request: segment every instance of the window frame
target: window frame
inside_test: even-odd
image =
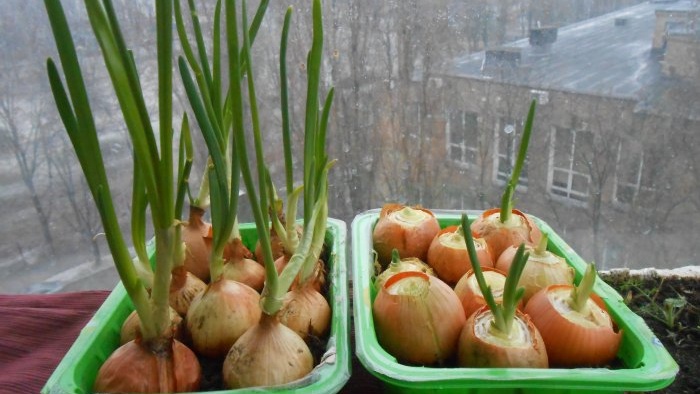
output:
[[[590,196],[590,188],[591,178],[590,174],[583,173],[575,170],[576,158],[576,138],[579,133],[593,133],[585,128],[579,129],[570,127],[556,126],[552,126],[550,134],[550,143],[547,184],[547,193],[554,199],[575,205],[584,207],[588,205],[588,200]],[[568,154],[568,168],[558,167],[555,168],[556,135],[558,130],[573,132],[571,144]],[[573,189],[573,183],[574,176],[582,176],[587,180],[585,193]],[[567,173],[567,186],[554,185],[554,174],[556,170]]]
[[[479,124],[481,120],[477,112],[462,110],[448,110],[446,114],[446,148],[448,160],[459,167],[467,169],[478,167],[479,147],[478,135]],[[461,143],[452,143],[452,137],[453,129],[452,124],[452,120],[455,113],[460,114],[463,135]],[[467,114],[473,116],[475,129],[474,132],[476,138],[474,138],[475,144],[471,145],[467,144],[467,135],[466,118]],[[453,157],[452,150],[453,147],[459,148],[462,158],[458,160]],[[471,152],[474,158],[473,162],[466,161],[467,152]]]

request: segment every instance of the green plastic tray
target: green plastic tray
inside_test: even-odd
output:
[[[330,218],[328,222],[325,243],[331,248],[329,261],[330,295],[330,302],[332,309],[332,327],[326,350],[319,365],[307,377],[286,385],[267,388],[212,391],[209,393],[225,393],[268,392],[283,393],[287,392],[334,393],[339,391],[350,378],[349,319],[346,250],[346,226],[344,222]],[[119,335],[121,324],[134,308],[122,284],[119,283],[84,328],[43,388],[41,394],[90,393],[99,367],[119,344]],[[257,242],[257,234],[253,224],[241,224],[240,229],[243,242],[249,247]]]
[[[632,391],[649,391],[664,388],[673,381],[678,371],[678,366],[657,338],[640,318],[627,307],[618,293],[601,280],[596,282],[594,290],[605,302],[613,318],[624,333],[618,356],[623,365],[620,369],[596,368],[552,369],[482,368],[434,368],[402,365],[379,345],[375,334],[371,306],[375,295],[371,282],[373,278],[372,231],[379,216],[380,209],[374,209],[356,216],[352,224],[352,244],[353,302],[356,350],[357,356],[368,371],[384,382],[385,389],[389,392],[531,393],[616,393]],[[542,220],[533,217],[542,231],[549,234],[549,249],[565,258],[575,270],[577,282],[585,270],[586,263]],[[442,227],[459,224],[462,211],[447,211],[433,210]],[[478,215],[481,211],[467,211],[471,219]]]

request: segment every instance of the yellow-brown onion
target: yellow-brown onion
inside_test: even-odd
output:
[[[552,366],[571,367],[599,366],[607,364],[615,358],[621,341],[622,332],[617,330],[601,299],[594,294],[587,301],[582,314],[570,308],[567,301],[573,287],[572,285],[552,285],[542,290],[533,296],[525,307],[525,312],[529,315],[544,339]]]
[[[416,271],[423,272],[431,276],[436,276],[434,270],[427,264],[417,258],[410,257],[408,258],[401,259],[397,262],[392,261],[386,269],[376,276],[374,284],[377,289],[381,288],[388,279],[395,274],[407,271]]]
[[[293,330],[305,340],[310,336],[322,338],[329,332],[331,319],[331,308],[324,296],[315,288],[310,281],[305,284],[297,287],[286,293],[281,310],[277,313],[281,323]]]
[[[440,230],[438,221],[430,210],[419,207],[410,207],[399,204],[385,204],[381,211],[380,216],[373,231],[373,247],[377,254],[379,262],[384,268],[390,263],[393,249],[397,249],[401,258],[416,257],[423,261],[427,261],[427,253],[431,242]]]
[[[184,265],[187,270],[205,282],[209,282],[209,257],[211,249],[209,236],[211,225],[203,221],[204,210],[198,207],[191,206],[188,220],[183,227],[182,232],[182,239],[185,244],[185,250]]]
[[[186,317],[186,325],[193,347],[198,354],[213,358],[224,357],[235,342],[244,332],[257,323],[260,318],[261,310],[259,304],[260,296],[253,288],[241,283],[225,279],[220,279],[210,284],[206,290],[193,300]]]
[[[263,314],[260,321],[243,334],[230,349],[224,361],[222,371],[223,379],[227,387],[233,389],[249,387],[274,386],[288,383],[302,378],[310,373],[313,368],[313,357],[306,343],[292,330],[279,322],[276,316]]]
[[[123,345],[131,341],[141,337],[140,319],[136,311],[132,311],[121,326],[120,333],[120,345]],[[170,307],[169,309],[170,327],[169,326],[170,332],[165,335],[170,336],[178,340],[182,340],[183,336],[183,332],[182,317],[174,308]]]
[[[121,346],[113,352],[99,369],[93,388],[94,392],[109,393],[147,393],[188,392],[199,391],[201,368],[196,356],[191,350],[177,340],[171,340],[154,348],[146,345],[139,339],[128,342]]]
[[[449,226],[440,231],[432,241],[428,250],[427,259],[428,264],[433,267],[439,278],[446,282],[449,286],[454,286],[462,277],[466,273],[472,269],[472,264],[466,246],[465,240],[458,226]],[[494,267],[494,261],[490,253],[485,240],[478,238],[474,240],[478,259],[481,267]]]
[[[406,271],[391,276],[380,290],[373,303],[373,316],[377,340],[384,349],[403,363],[422,365],[442,364],[454,354],[461,329],[466,319],[459,300],[453,290],[439,279],[417,271]]]
[[[547,368],[549,364],[545,343],[540,334],[527,315],[517,310],[510,333],[506,338],[492,332],[493,313],[486,305],[471,315],[467,320],[460,335],[458,349],[458,365],[464,367],[509,368]]]
[[[182,316],[185,316],[193,299],[205,290],[207,286],[203,281],[193,274],[186,270],[184,266],[180,266],[173,269],[171,279],[171,283],[169,291],[169,305]]]
[[[484,238],[491,252],[493,259],[497,260],[501,253],[510,246],[518,246],[523,243],[527,245],[537,245],[542,235],[540,230],[531,218],[515,208],[511,210],[512,214],[510,220],[506,223],[500,222],[500,208],[495,208],[484,211],[479,217],[478,216],[470,226],[473,233],[476,238]]]
[[[245,246],[239,238],[235,238],[225,246],[223,256],[225,263],[223,269],[223,277],[227,279],[237,281],[245,284],[253,288],[258,292],[261,292],[265,281],[265,271],[263,266],[252,259],[253,255]]]
[[[574,269],[568,265],[565,259],[548,251],[537,253],[534,246],[526,245],[525,250],[530,253],[517,286],[525,288],[525,292],[522,299],[523,305],[526,305],[529,299],[542,289],[555,284],[572,284],[574,279]],[[504,250],[499,257],[495,267],[504,272],[508,272],[518,247],[511,246]]]
[[[463,307],[466,316],[468,317],[482,307],[487,304],[480,289],[474,271],[470,270],[460,279],[454,288],[455,293],[458,297]],[[497,303],[501,303],[503,295],[506,278],[505,272],[489,267],[483,267],[482,271],[485,279],[491,290],[494,298]]]

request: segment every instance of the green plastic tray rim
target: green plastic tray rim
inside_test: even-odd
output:
[[[346,224],[340,220],[328,218],[325,244],[331,246],[329,275],[331,284],[329,288],[332,311],[332,322],[329,340],[321,361],[310,374],[304,378],[286,385],[272,387],[213,391],[206,392],[211,394],[268,392],[279,393],[334,393],[339,391],[349,379],[351,371],[349,336],[349,300],[347,280],[347,236]],[[120,325],[134,308],[123,286],[119,283],[87,324],[48,380],[40,393],[45,394],[82,394],[91,392],[95,377],[100,366],[118,345]],[[242,240],[249,247],[257,242],[257,234],[253,223],[240,224]]]
[[[353,309],[354,315],[356,352],[358,358],[368,371],[383,381],[388,388],[400,391],[422,391],[480,389],[508,392],[515,389],[536,392],[561,392],[578,391],[582,392],[599,391],[617,392],[632,391],[649,391],[664,388],[673,381],[678,371],[678,365],[641,318],[630,310],[617,292],[601,280],[596,281],[594,291],[603,299],[616,323],[625,332],[618,356],[627,368],[617,369],[599,368],[553,369],[507,368],[437,368],[401,365],[378,344],[375,333],[371,309],[373,297],[371,281],[373,276],[372,231],[380,213],[380,209],[372,209],[356,216],[351,226],[352,248]],[[564,257],[575,270],[577,283],[585,270],[586,264],[552,229],[548,224],[536,217],[530,215],[542,230],[549,235],[549,249]],[[463,212],[467,213],[471,220],[482,212],[471,210],[467,211],[433,210],[442,227],[458,224]]]

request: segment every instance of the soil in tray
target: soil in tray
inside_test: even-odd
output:
[[[700,279],[690,277],[661,277],[653,274],[648,276],[634,276],[625,271],[600,274],[601,278],[620,293],[629,307],[637,314],[642,317],[672,356],[679,366],[679,372],[674,382],[665,389],[658,391],[660,393],[696,393],[700,391],[700,358],[698,354],[700,350]]]

